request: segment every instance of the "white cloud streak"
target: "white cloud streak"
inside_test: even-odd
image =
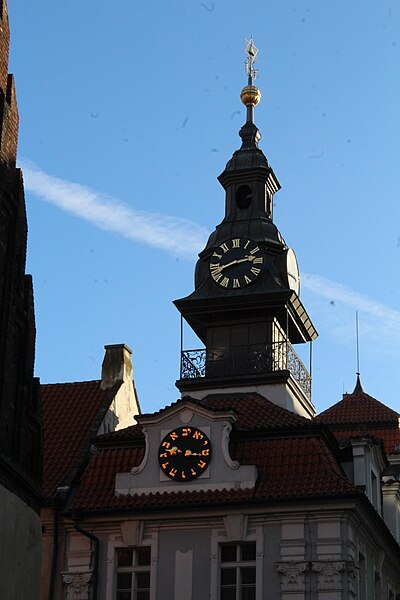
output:
[[[121,202],[98,192],[88,187],[49,175],[29,161],[23,161],[22,166],[26,191],[102,229],[115,232],[129,239],[162,249],[176,256],[193,259],[206,243],[208,233],[207,229],[194,222],[182,218],[135,210],[125,205]]]
[[[112,198],[93,190],[88,187],[49,175],[29,161],[23,161],[25,189],[36,196],[102,229],[114,232],[134,241],[144,243],[184,258],[194,259],[199,251],[204,247],[208,234],[207,229],[194,222],[177,217],[135,210]],[[354,343],[354,314],[357,309],[360,314],[360,333],[375,345],[375,352],[389,342],[400,345],[400,312],[381,303],[344,285],[315,274],[302,274],[302,290],[309,296],[329,335],[346,342],[350,340]]]
[[[360,333],[361,337],[364,341],[363,349],[370,354],[386,353],[386,351],[393,354],[393,346],[400,347],[400,312],[364,294],[359,293],[347,286],[330,280],[319,275],[311,274],[303,274],[301,282],[303,291],[311,293],[315,300],[319,299],[316,309],[320,311],[323,321],[325,330],[338,339],[355,342],[355,311],[359,311]],[[322,298],[327,302],[321,302]]]

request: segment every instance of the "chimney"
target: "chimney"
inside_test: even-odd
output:
[[[103,391],[111,388],[116,384],[120,383],[98,432],[99,434],[115,431],[129,426],[135,424],[135,416],[141,412],[133,377],[132,360],[132,350],[125,344],[105,345],[105,354],[102,366],[102,374],[100,386]]]
[[[126,344],[116,344],[112,345],[105,345],[104,347],[106,351],[102,365],[101,389],[106,389],[112,387],[117,381],[132,381],[132,351]]]

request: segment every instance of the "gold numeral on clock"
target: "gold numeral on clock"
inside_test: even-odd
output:
[[[212,256],[216,257],[220,259],[222,258],[222,255],[218,254],[219,253],[214,252]]]
[[[238,279],[233,279],[233,288],[240,288],[240,284]]]
[[[251,273],[252,273],[257,276],[260,272],[260,269],[253,267],[251,269]]]
[[[221,244],[220,248],[224,251],[224,253],[228,252],[229,249],[226,243],[222,243],[224,244]]]
[[[214,272],[212,275],[215,281],[217,282],[222,278],[222,274],[218,272],[219,273],[214,274]]]
[[[245,245],[244,248],[244,249],[248,249],[247,248],[250,243],[250,240],[248,240]]]
[[[245,275],[244,278],[246,284],[248,284],[252,282],[252,280]]]
[[[249,254],[253,255],[261,250],[259,250],[259,247],[258,247],[255,248],[249,252],[251,253]]]
[[[202,469],[204,469],[204,467],[205,467],[207,463],[201,460],[198,462],[198,466]]]
[[[239,248],[240,246],[240,238],[236,238],[238,239],[232,239],[232,248]]]
[[[263,260],[263,258],[261,257],[256,257],[255,259],[254,257],[253,264],[262,264]]]
[[[210,263],[210,268],[211,272],[217,271],[220,270],[220,264],[218,263]]]
[[[195,432],[192,437],[197,440],[205,438],[204,437],[204,435],[199,431],[195,431]]]
[[[222,280],[220,285],[224,287],[228,287],[229,282],[229,278],[225,277],[224,276],[223,280]]]
[[[169,471],[169,475],[172,477],[176,477],[175,476],[177,472],[177,469],[173,468]]]

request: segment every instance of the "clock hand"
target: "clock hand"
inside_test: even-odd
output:
[[[244,262],[248,261],[253,262],[255,258],[255,256],[251,255],[246,255],[246,257],[242,259],[237,259],[230,262],[217,268],[212,270],[213,274],[217,274],[220,273],[227,268],[235,264],[243,263]]]
[[[215,269],[213,269],[213,273],[217,274],[221,272],[228,267],[234,265],[232,264],[236,264],[238,262],[236,259],[225,265],[221,265],[221,266]]]
[[[234,262],[239,263],[240,263],[248,261],[253,262],[255,258],[255,256],[251,255],[246,255],[246,257],[242,259],[237,260]]]

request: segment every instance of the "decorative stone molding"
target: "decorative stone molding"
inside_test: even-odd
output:
[[[120,523],[122,539],[123,539],[124,546],[138,546],[142,544],[143,532],[143,521],[133,521],[125,521]]]
[[[63,584],[67,587],[66,594],[66,600],[89,600],[89,595],[90,585],[92,580],[93,572],[89,570],[88,572],[62,573],[62,580]]]
[[[226,463],[228,467],[234,470],[238,469],[240,465],[238,461],[233,461],[230,455],[229,449],[230,437],[230,433],[232,429],[232,424],[228,422],[225,422],[223,431],[222,435],[221,444],[222,454]]]
[[[343,561],[314,561],[312,564],[312,571],[317,573],[318,591],[337,590],[342,590],[343,588],[342,574],[346,569],[346,563]]]
[[[146,427],[142,427],[142,434],[144,435],[145,439],[145,451],[144,456],[141,463],[137,466],[133,466],[130,471],[132,475],[136,475],[142,472],[147,464],[149,456],[149,445],[150,447],[149,440],[148,431]],[[117,473],[116,476],[116,490],[118,486],[118,476],[121,475]],[[118,495],[118,493],[115,494]]]
[[[374,553],[373,556],[375,572],[381,574],[385,558],[385,553],[381,548],[377,547],[374,549]]]
[[[183,410],[178,416],[179,420],[185,425],[187,425],[192,419],[194,414],[192,410],[186,409],[188,410]]]
[[[281,575],[281,592],[305,592],[305,575],[309,568],[309,563],[305,561],[290,561],[286,562],[277,562],[276,565],[277,572]]]
[[[342,591],[344,588],[345,578],[346,576],[350,593],[354,598],[357,594],[357,580],[358,582],[357,570],[353,561],[313,561],[311,568],[313,572],[317,574],[318,591]]]
[[[354,561],[348,561],[347,566],[348,586],[350,597],[357,598],[358,594],[359,569]]]
[[[246,539],[247,533],[247,515],[231,515],[223,517],[225,528],[227,541],[241,541]]]

